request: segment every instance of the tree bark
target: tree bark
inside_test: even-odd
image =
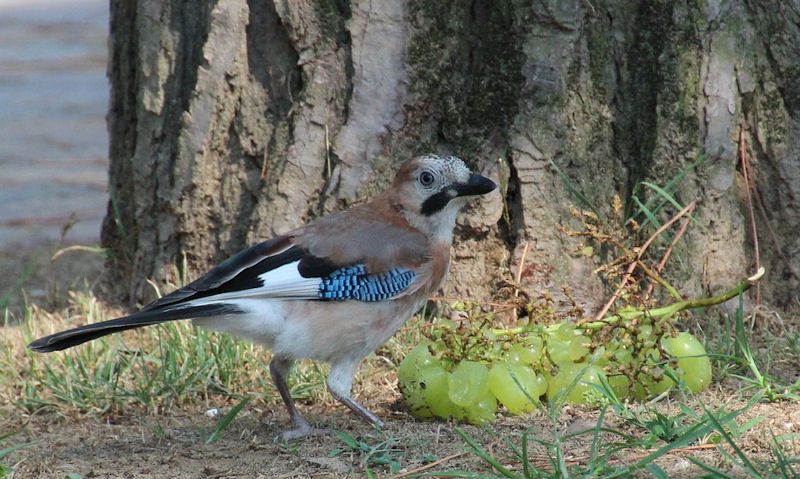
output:
[[[177,281],[176,274],[189,277],[245,246],[290,229],[321,214],[368,198],[387,184],[396,165],[412,155],[428,152],[453,153],[501,182],[504,191],[477,204],[460,219],[447,296],[496,297],[498,280],[516,277],[524,249],[523,285],[535,291],[567,284],[588,309],[599,306],[605,287],[591,276],[592,260],[571,255],[575,243],[560,233],[577,190],[603,214],[616,192],[630,205],[632,190],[644,180],[660,186],[683,173],[673,193],[682,204],[698,199],[695,221],[679,249],[683,269],[669,273],[684,294],[722,287],[753,268],[754,249],[738,154],[739,128],[743,128],[756,191],[756,218],[761,262],[770,271],[763,292],[768,302],[796,307],[800,250],[800,7],[797,2],[731,0],[707,2],[550,0],[401,0],[384,2],[357,0],[111,0],[110,204],[102,240],[111,253],[109,271],[131,300],[153,298],[145,279]],[[656,194],[640,185],[639,194]]]

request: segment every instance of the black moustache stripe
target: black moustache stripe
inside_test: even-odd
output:
[[[430,216],[442,210],[453,198],[453,197],[447,188],[431,196],[424,201],[421,208],[421,215]]]

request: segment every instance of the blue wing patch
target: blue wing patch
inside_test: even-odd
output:
[[[337,269],[322,279],[319,288],[319,298],[325,300],[356,300],[368,302],[380,301],[392,298],[408,287],[415,280],[416,272],[403,268],[393,268],[385,272],[368,274],[364,265],[355,265]]]

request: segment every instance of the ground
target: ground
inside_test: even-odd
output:
[[[393,396],[387,393],[383,399],[364,401],[388,422],[384,433],[377,433],[337,406],[314,405],[303,408],[310,421],[346,432],[374,447],[374,451],[349,449],[336,435],[316,437],[290,444],[276,444],[272,438],[286,426],[285,412],[277,406],[268,409],[250,408],[238,416],[217,442],[209,445],[205,442],[216,421],[205,415],[205,406],[161,416],[132,414],[110,418],[62,418],[50,414],[28,418],[11,415],[3,426],[4,430],[22,428],[14,442],[31,444],[14,455],[16,478],[63,477],[71,472],[86,477],[209,477],[220,478],[243,477],[283,478],[296,477],[363,477],[368,466],[381,477],[395,477],[388,468],[371,462],[390,458],[398,463],[398,476],[417,469],[437,460],[448,459],[428,470],[439,471],[462,470],[487,473],[489,469],[476,455],[468,453],[453,424],[416,421],[405,413],[392,410],[392,404],[381,402]],[[800,422],[796,403],[758,404],[741,418],[742,423],[753,417],[765,418],[739,439],[738,444],[747,454],[762,455],[770,451],[769,434],[800,436]],[[511,459],[505,440],[517,441],[523,431],[530,429],[535,436],[551,437],[551,420],[540,411],[521,417],[503,417],[490,427],[460,426],[495,455],[509,458],[504,464],[519,471],[520,465]],[[670,477],[697,477],[700,470],[686,459],[694,456],[714,466],[725,462],[710,437],[661,458],[658,463]],[[594,428],[598,412],[566,407],[555,426],[563,434]],[[567,463],[586,461],[591,443],[589,438],[568,442],[565,450]],[[726,399],[724,391],[715,391],[694,399],[694,404],[718,404]],[[633,462],[647,455],[650,450],[626,451],[612,461]],[[544,468],[550,468],[545,451],[534,449],[531,462]],[[618,420],[611,418],[607,426],[625,428]],[[795,440],[793,455],[800,453],[800,444]],[[732,470],[733,477],[746,477],[741,471]],[[730,407],[744,403],[734,400]],[[389,453],[382,449],[388,441]]]
[[[18,293],[19,280],[0,285],[0,293],[13,290],[3,340],[5,375],[0,374],[0,435],[16,432],[0,441],[0,459],[14,478],[63,477],[262,477],[266,478],[313,477],[404,477],[423,472],[451,472],[455,477],[471,473],[502,476],[479,455],[483,454],[507,468],[507,474],[525,474],[520,454],[523,434],[530,438],[528,462],[548,477],[564,477],[553,470],[553,458],[574,476],[612,475],[616,468],[636,463],[655,465],[669,477],[699,477],[704,471],[692,461],[697,459],[734,477],[792,477],[791,460],[800,459],[800,407],[795,400],[760,401],[747,405],[757,390],[744,388],[748,383],[729,373],[702,394],[687,396],[675,394],[651,405],[630,404],[618,411],[565,406],[556,411],[539,410],[517,417],[501,415],[494,424],[480,427],[414,419],[403,406],[394,371],[399,352],[413,344],[413,331],[403,331],[362,365],[354,390],[355,396],[387,422],[384,431],[375,431],[337,403],[323,390],[321,371],[311,364],[304,364],[293,384],[302,412],[315,425],[333,427],[338,433],[290,443],[274,443],[274,437],[288,425],[286,414],[262,364],[247,356],[241,370],[234,370],[229,394],[201,392],[188,385],[185,400],[171,398],[169,393],[157,393],[173,399],[152,401],[148,407],[127,398],[106,410],[96,400],[88,406],[46,390],[54,381],[29,368],[29,361],[58,370],[65,355],[25,355],[14,320],[27,311],[40,321],[83,322],[88,314],[61,298],[66,288],[33,287],[60,278],[78,289],[92,287],[103,259],[90,253],[74,252],[50,263],[51,250],[0,257],[7,271],[35,265],[22,284],[28,291],[35,290],[41,307],[25,306]],[[704,406],[723,419],[725,412],[745,409],[733,422],[723,422],[741,455],[712,427],[682,443],[681,435],[702,419]],[[796,351],[773,348],[772,356],[784,383],[795,381],[799,363]],[[208,445],[207,440],[244,392],[254,398],[222,431],[218,440]],[[776,469],[776,450],[787,456],[788,474]],[[670,443],[672,450],[652,461],[647,457]],[[797,334],[790,321],[783,321],[783,336]],[[742,457],[754,463],[761,476],[751,473]],[[654,469],[642,469],[637,475],[649,478]],[[47,398],[33,408],[30,398]],[[8,372],[16,364],[20,377]],[[5,455],[3,448],[22,447]],[[72,296],[79,304],[85,296]],[[219,407],[217,417],[208,412]],[[464,437],[476,442],[472,448]]]

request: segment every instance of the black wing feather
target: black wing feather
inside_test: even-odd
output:
[[[224,261],[204,275],[191,283],[143,307],[141,311],[155,310],[170,305],[178,304],[199,297],[205,297],[218,292],[197,296],[198,294],[224,288],[226,283],[237,278],[242,272],[269,259],[273,256],[280,256],[284,253],[269,255],[272,251],[282,243],[290,241],[287,236],[281,236],[255,245],[240,252]],[[289,251],[296,248],[292,247]]]
[[[316,257],[300,246],[295,245],[279,253],[264,257],[264,250],[268,251],[274,244],[265,249],[262,243],[246,250],[230,258],[201,278],[145,307],[141,311],[147,311],[188,302],[197,299],[233,292],[250,290],[263,286],[263,281],[260,276],[281,266],[298,261],[298,272],[305,278],[317,277],[322,278],[345,265],[338,265],[325,258]]]

